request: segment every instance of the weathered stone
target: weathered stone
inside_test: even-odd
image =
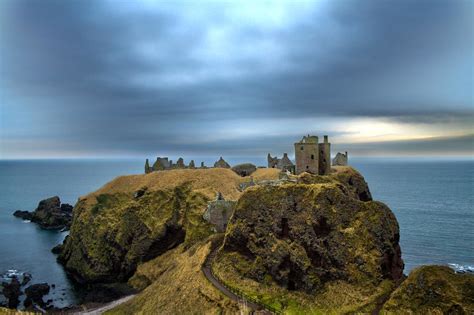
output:
[[[223,232],[227,229],[227,224],[233,212],[234,207],[236,203],[235,201],[226,201],[220,192],[218,192],[214,201],[209,202],[206,210],[203,216],[204,219],[215,226],[215,230],[218,232]]]
[[[178,168],[185,168],[185,166],[183,158],[179,158],[177,161],[176,166]]]
[[[152,170],[150,167],[149,162],[148,158],[147,160],[146,158],[145,167],[145,172],[146,174],[151,172]]]
[[[333,157],[332,164],[334,166],[347,166],[348,164],[348,156],[347,152],[343,153],[338,152],[334,158]]]
[[[287,153],[284,153],[283,158],[279,159],[278,157],[272,157],[269,152],[267,156],[268,169],[269,168],[277,168],[286,171],[294,172],[294,166],[293,162],[289,159]]]

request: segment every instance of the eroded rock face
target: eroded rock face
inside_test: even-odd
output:
[[[101,283],[126,281],[135,271],[138,264],[154,258],[184,242],[192,242],[192,237],[198,237],[210,232],[210,228],[206,226],[205,231],[194,232],[193,227],[197,219],[207,224],[200,216],[192,221],[186,219],[188,215],[193,215],[193,211],[202,211],[207,202],[204,196],[193,192],[185,185],[170,190],[156,191],[143,190],[138,198],[136,192],[131,194],[122,193],[98,195],[96,204],[90,205],[84,200],[79,201],[75,208],[75,216],[71,231],[60,251],[58,259],[65,267],[79,282],[94,283]]]
[[[456,274],[450,268],[443,266],[422,266],[412,271],[404,282],[392,293],[390,298],[384,305],[380,314],[474,314],[474,275],[468,274]]]
[[[336,176],[324,179],[319,176],[306,178],[308,182],[321,180],[327,182],[319,184],[292,184],[249,188],[239,200],[228,227],[223,248],[219,254],[218,259],[237,258],[248,263],[234,264],[249,267],[239,270],[242,276],[252,278],[260,282],[269,276],[280,285],[290,290],[314,291],[328,281],[339,280],[354,282],[370,281],[376,283],[384,279],[396,280],[402,277],[403,265],[399,243],[399,228],[396,218],[387,206],[380,202],[368,201],[370,194],[363,178],[354,170],[349,174],[339,175],[343,180],[336,180]]]

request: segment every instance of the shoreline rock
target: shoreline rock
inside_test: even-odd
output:
[[[36,304],[43,308],[47,307],[49,303],[53,301],[49,301],[45,302],[42,297],[50,292],[50,288],[49,284],[45,283],[37,283],[39,284],[34,284],[30,286],[25,289],[26,298],[24,302],[24,305],[27,309],[33,307],[33,304]]]
[[[15,211],[13,215],[22,219],[37,223],[41,228],[54,230],[69,229],[72,219],[73,206],[69,204],[61,204],[60,198],[57,195],[40,201],[37,208],[32,212],[20,210]]]

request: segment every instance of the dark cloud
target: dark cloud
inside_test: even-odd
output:
[[[55,143],[56,151],[147,153],[161,148],[172,151],[214,152],[222,150],[234,154],[247,148],[251,152],[263,150],[262,145],[283,150],[281,143],[294,141],[295,133],[274,134],[265,132],[249,135],[235,126],[242,120],[242,128],[258,128],[258,119],[277,125],[280,119],[339,117],[343,119],[367,116],[409,123],[442,124],[446,122],[469,126],[473,121],[472,87],[473,5],[472,1],[333,1],[329,3],[314,2],[306,8],[288,1],[280,18],[271,16],[269,7],[256,17],[251,4],[185,2],[152,6],[140,2],[86,1],[5,1],[0,2],[0,83],[3,137],[10,143],[14,140],[41,139],[45,143]],[[223,132],[236,137],[225,144],[216,134]],[[310,125],[307,132],[325,132],[322,128]],[[247,119],[257,119],[257,124],[245,125]],[[18,119],[27,123],[19,125],[12,122]],[[231,121],[235,130],[228,130]]]

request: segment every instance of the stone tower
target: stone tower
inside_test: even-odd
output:
[[[319,175],[327,175],[330,173],[331,167],[330,146],[327,135],[324,135],[324,141],[323,143],[319,143]]]
[[[308,135],[303,137],[301,141],[294,144],[295,148],[296,174],[299,174],[303,172],[308,172],[314,174],[319,174],[319,159],[318,140],[318,136],[312,136]]]

